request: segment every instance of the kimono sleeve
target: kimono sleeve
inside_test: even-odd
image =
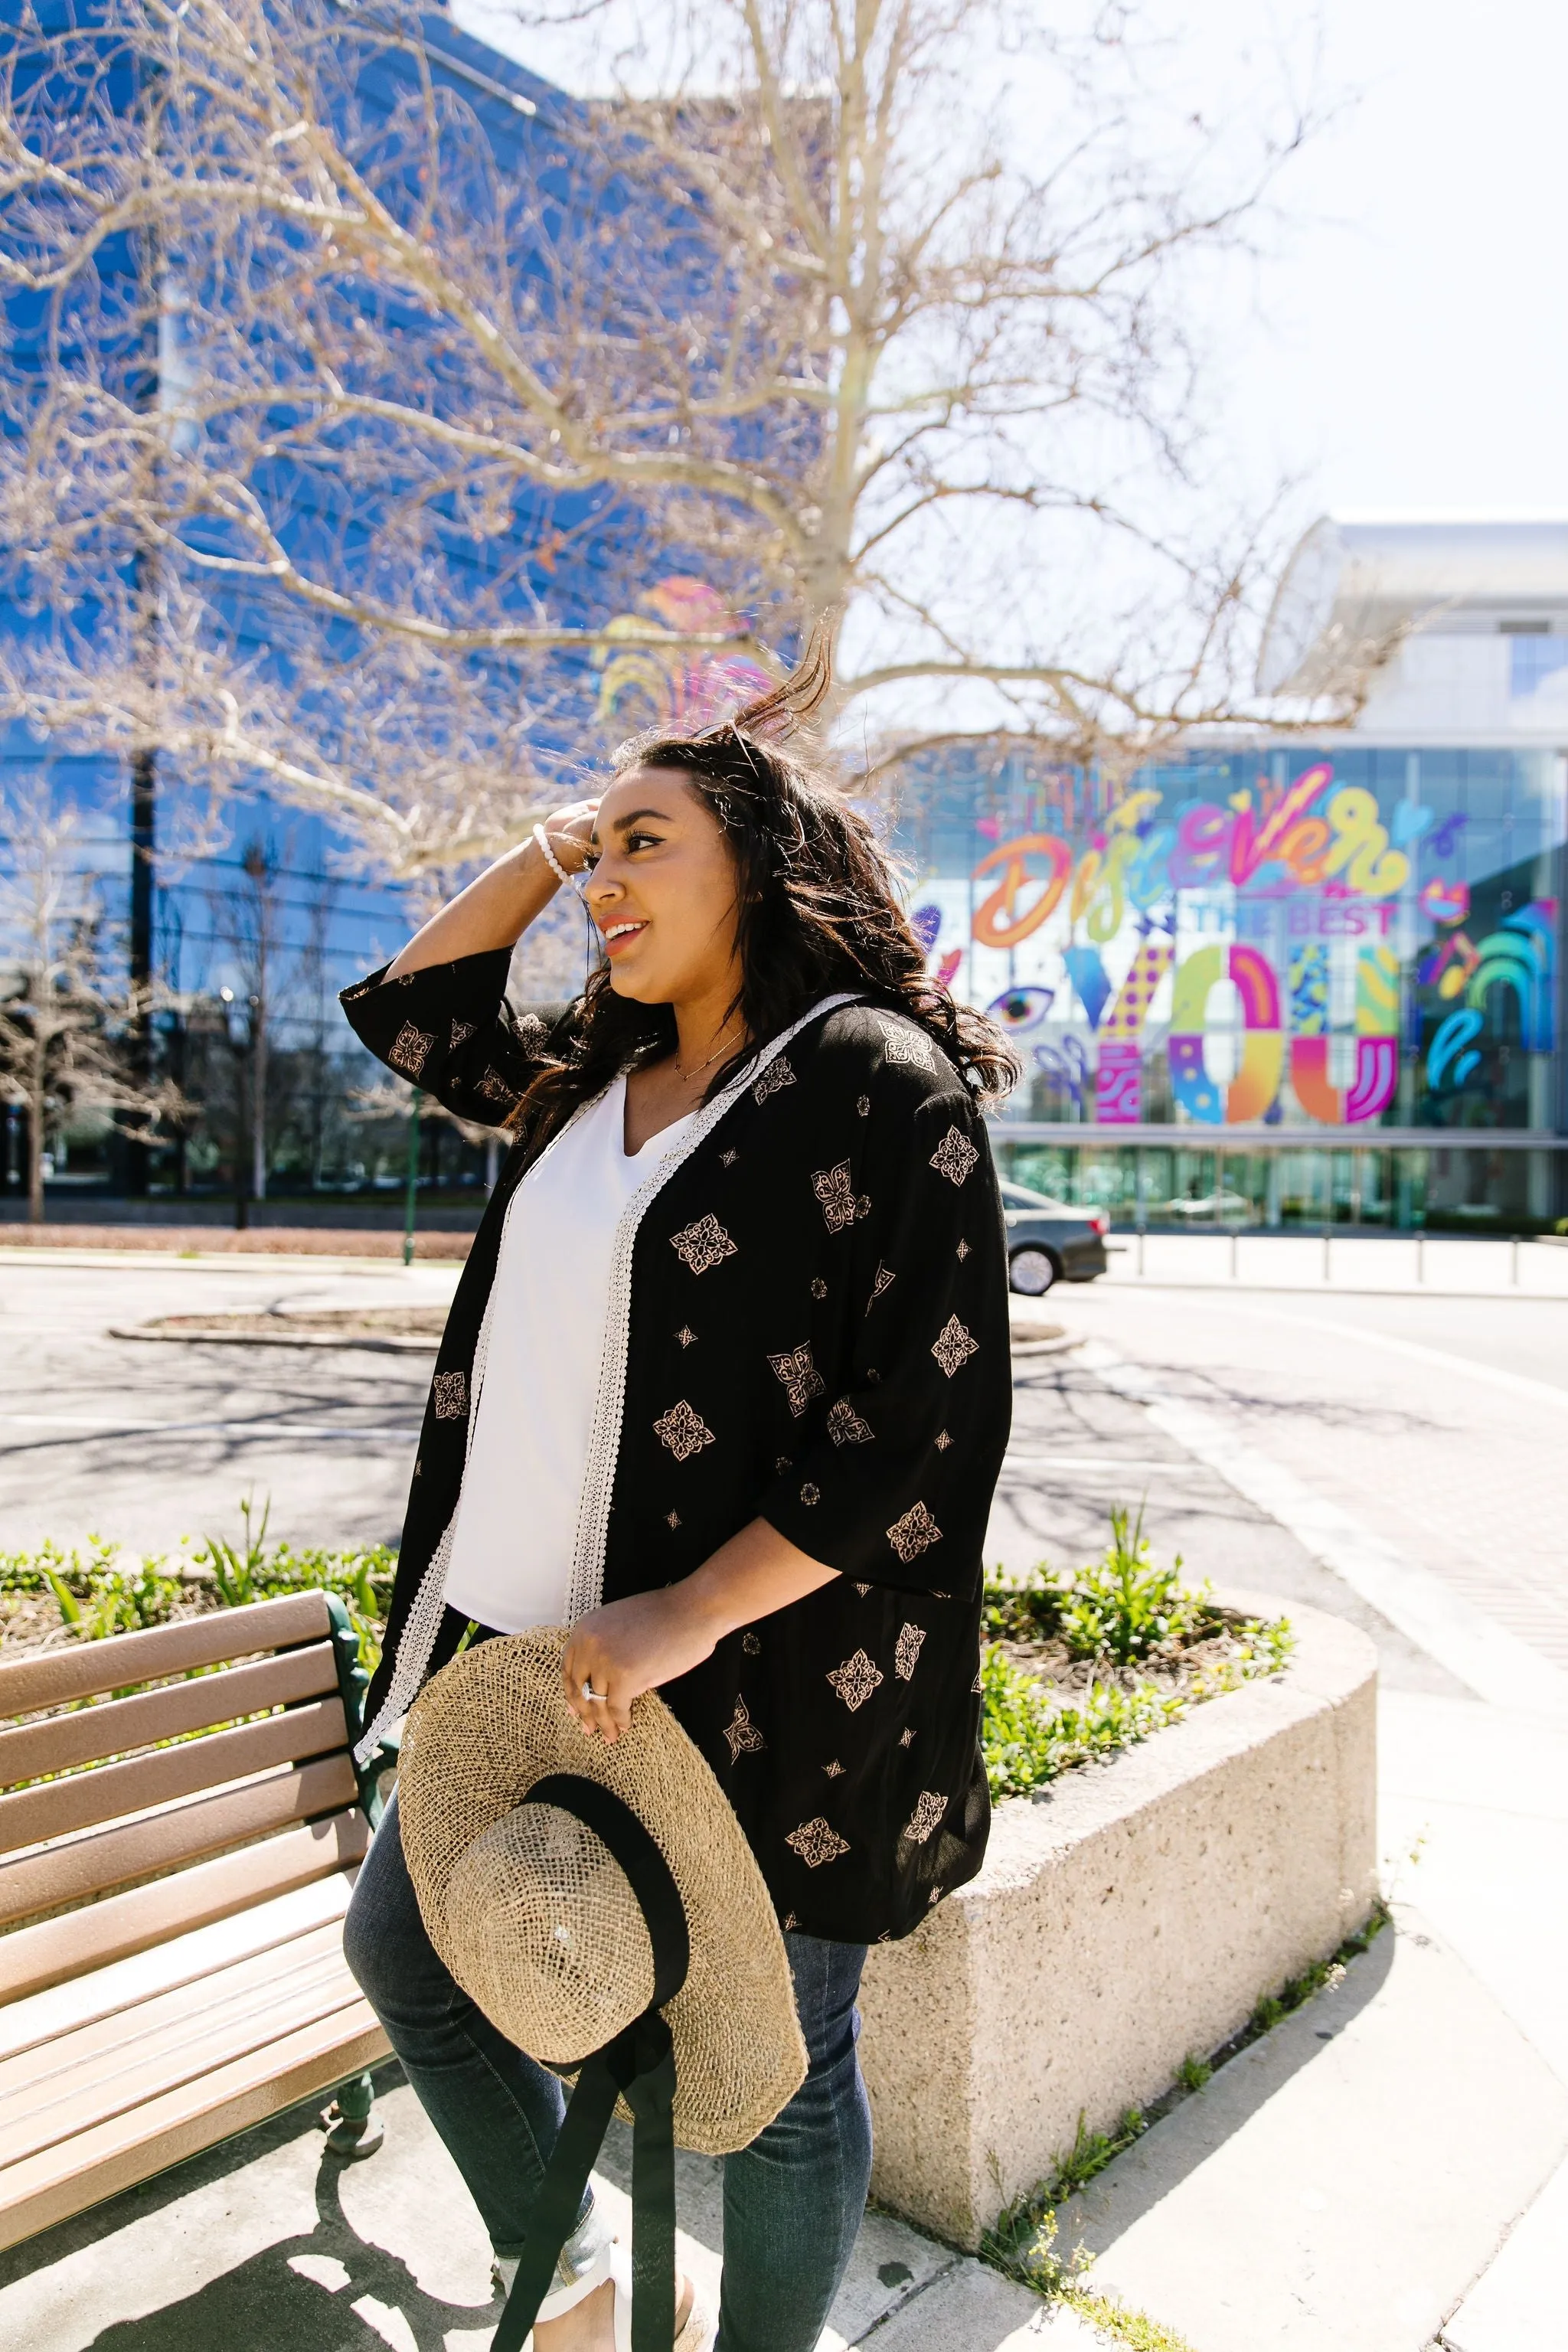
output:
[[[340,1001],[356,1036],[395,1074],[418,1086],[457,1116],[478,1125],[503,1126],[539,1066],[542,1047],[571,1013],[569,1004],[548,1004],[516,1012],[505,996],[511,951],[502,948],[387,979],[385,966],[342,992]]]
[[[979,1585],[989,1505],[1008,1438],[1012,1388],[1004,1222],[987,1132],[971,1097],[946,1088],[912,1102],[906,1084],[879,1093],[852,1182],[856,1218],[847,1269],[849,1339],[812,1419],[813,1436],[766,1490],[760,1514],[805,1553],[855,1581],[968,1598]]]

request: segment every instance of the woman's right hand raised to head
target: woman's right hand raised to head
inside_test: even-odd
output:
[[[582,874],[591,862],[593,828],[599,805],[598,796],[558,806],[542,820],[542,828],[553,852],[569,875]]]

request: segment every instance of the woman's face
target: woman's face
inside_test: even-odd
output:
[[[736,982],[737,880],[719,821],[683,774],[670,769],[637,768],[620,775],[601,798],[593,833],[598,856],[584,896],[602,934],[615,992],[642,1003],[680,1004],[721,990],[732,996]]]

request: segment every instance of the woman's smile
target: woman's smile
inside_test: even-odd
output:
[[[623,951],[648,927],[646,919],[622,919],[605,927],[602,933],[606,956],[613,958],[618,952]]]

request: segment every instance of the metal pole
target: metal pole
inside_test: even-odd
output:
[[[416,1087],[411,1093],[405,1188],[405,1213],[403,1255],[403,1262],[405,1267],[412,1263],[415,1252],[415,1234],[420,1136],[420,1119],[421,1090]]]
[[[1229,1270],[1229,1277],[1233,1282],[1238,1278],[1238,1229],[1233,1224],[1230,1234]]]
[[[1424,1266],[1424,1232],[1418,1231],[1415,1237],[1415,1277],[1417,1285],[1424,1285],[1425,1276]]]
[[[1520,1276],[1520,1244],[1517,1231],[1510,1238],[1510,1285],[1518,1287]]]

